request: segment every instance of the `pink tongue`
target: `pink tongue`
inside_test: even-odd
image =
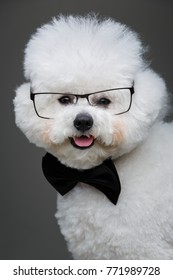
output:
[[[74,140],[74,141],[77,146],[83,147],[87,147],[90,146],[93,142],[94,141],[94,137],[92,136],[86,137],[88,136],[83,136],[79,137],[75,137]]]

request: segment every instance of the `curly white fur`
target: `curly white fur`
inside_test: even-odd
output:
[[[16,91],[14,102],[15,107],[16,123],[25,134],[31,142],[51,153],[59,159],[65,165],[80,169],[86,169],[97,165],[107,158],[111,156],[114,161],[120,177],[122,189],[117,205],[113,205],[104,195],[92,187],[80,184],[63,197],[58,194],[58,210],[56,216],[62,232],[75,258],[86,259],[173,259],[173,174],[171,168],[173,164],[173,125],[161,122],[167,110],[167,92],[163,79],[150,69],[143,59],[144,49],[137,35],[127,27],[110,19],[100,21],[96,17],[90,16],[85,17],[61,16],[37,30],[26,47],[24,64],[25,70],[25,76],[28,82],[20,86]],[[86,100],[80,99],[77,105],[65,106],[59,105],[55,119],[41,119],[36,115],[30,96],[30,85],[34,92],[65,92],[77,94],[83,94],[116,87],[131,87],[134,82],[135,91],[130,111],[121,115],[113,115],[113,109],[104,109],[90,106]],[[85,135],[93,135],[95,141],[93,146],[85,150],[78,149],[71,145],[69,138],[82,135],[73,125],[75,117],[80,113],[86,113],[92,116],[94,123],[92,127]]]

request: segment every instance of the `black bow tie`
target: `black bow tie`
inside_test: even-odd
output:
[[[69,191],[79,182],[82,182],[87,184],[93,186],[105,194],[112,203],[116,205],[121,189],[120,181],[115,167],[111,159],[107,159],[100,165],[90,169],[84,170],[79,170],[65,166],[58,161],[57,158],[48,153],[47,153],[43,158],[42,162],[42,166],[43,172],[46,178],[49,182],[61,195],[65,195]]]

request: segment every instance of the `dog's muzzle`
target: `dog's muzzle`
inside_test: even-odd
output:
[[[72,138],[71,139],[70,137],[71,143],[75,148],[82,149],[86,149],[91,147],[94,143],[95,138],[91,135],[88,136],[84,135],[83,135],[84,133],[89,131],[92,127],[94,122],[92,117],[90,114],[86,113],[81,113],[77,115],[73,123],[75,128],[83,134],[80,136],[76,136]]]

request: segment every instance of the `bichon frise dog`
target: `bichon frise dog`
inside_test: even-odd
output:
[[[57,212],[56,216],[62,232],[75,259],[173,259],[173,125],[162,121],[168,109],[168,95],[163,79],[155,73],[143,59],[144,49],[137,35],[124,25],[109,19],[102,20],[90,15],[85,17],[63,16],[54,19],[49,23],[38,29],[29,42],[26,48],[24,66],[26,82],[17,89],[14,101],[17,126],[23,131],[29,140],[47,151],[42,163],[44,175],[58,192]]]

